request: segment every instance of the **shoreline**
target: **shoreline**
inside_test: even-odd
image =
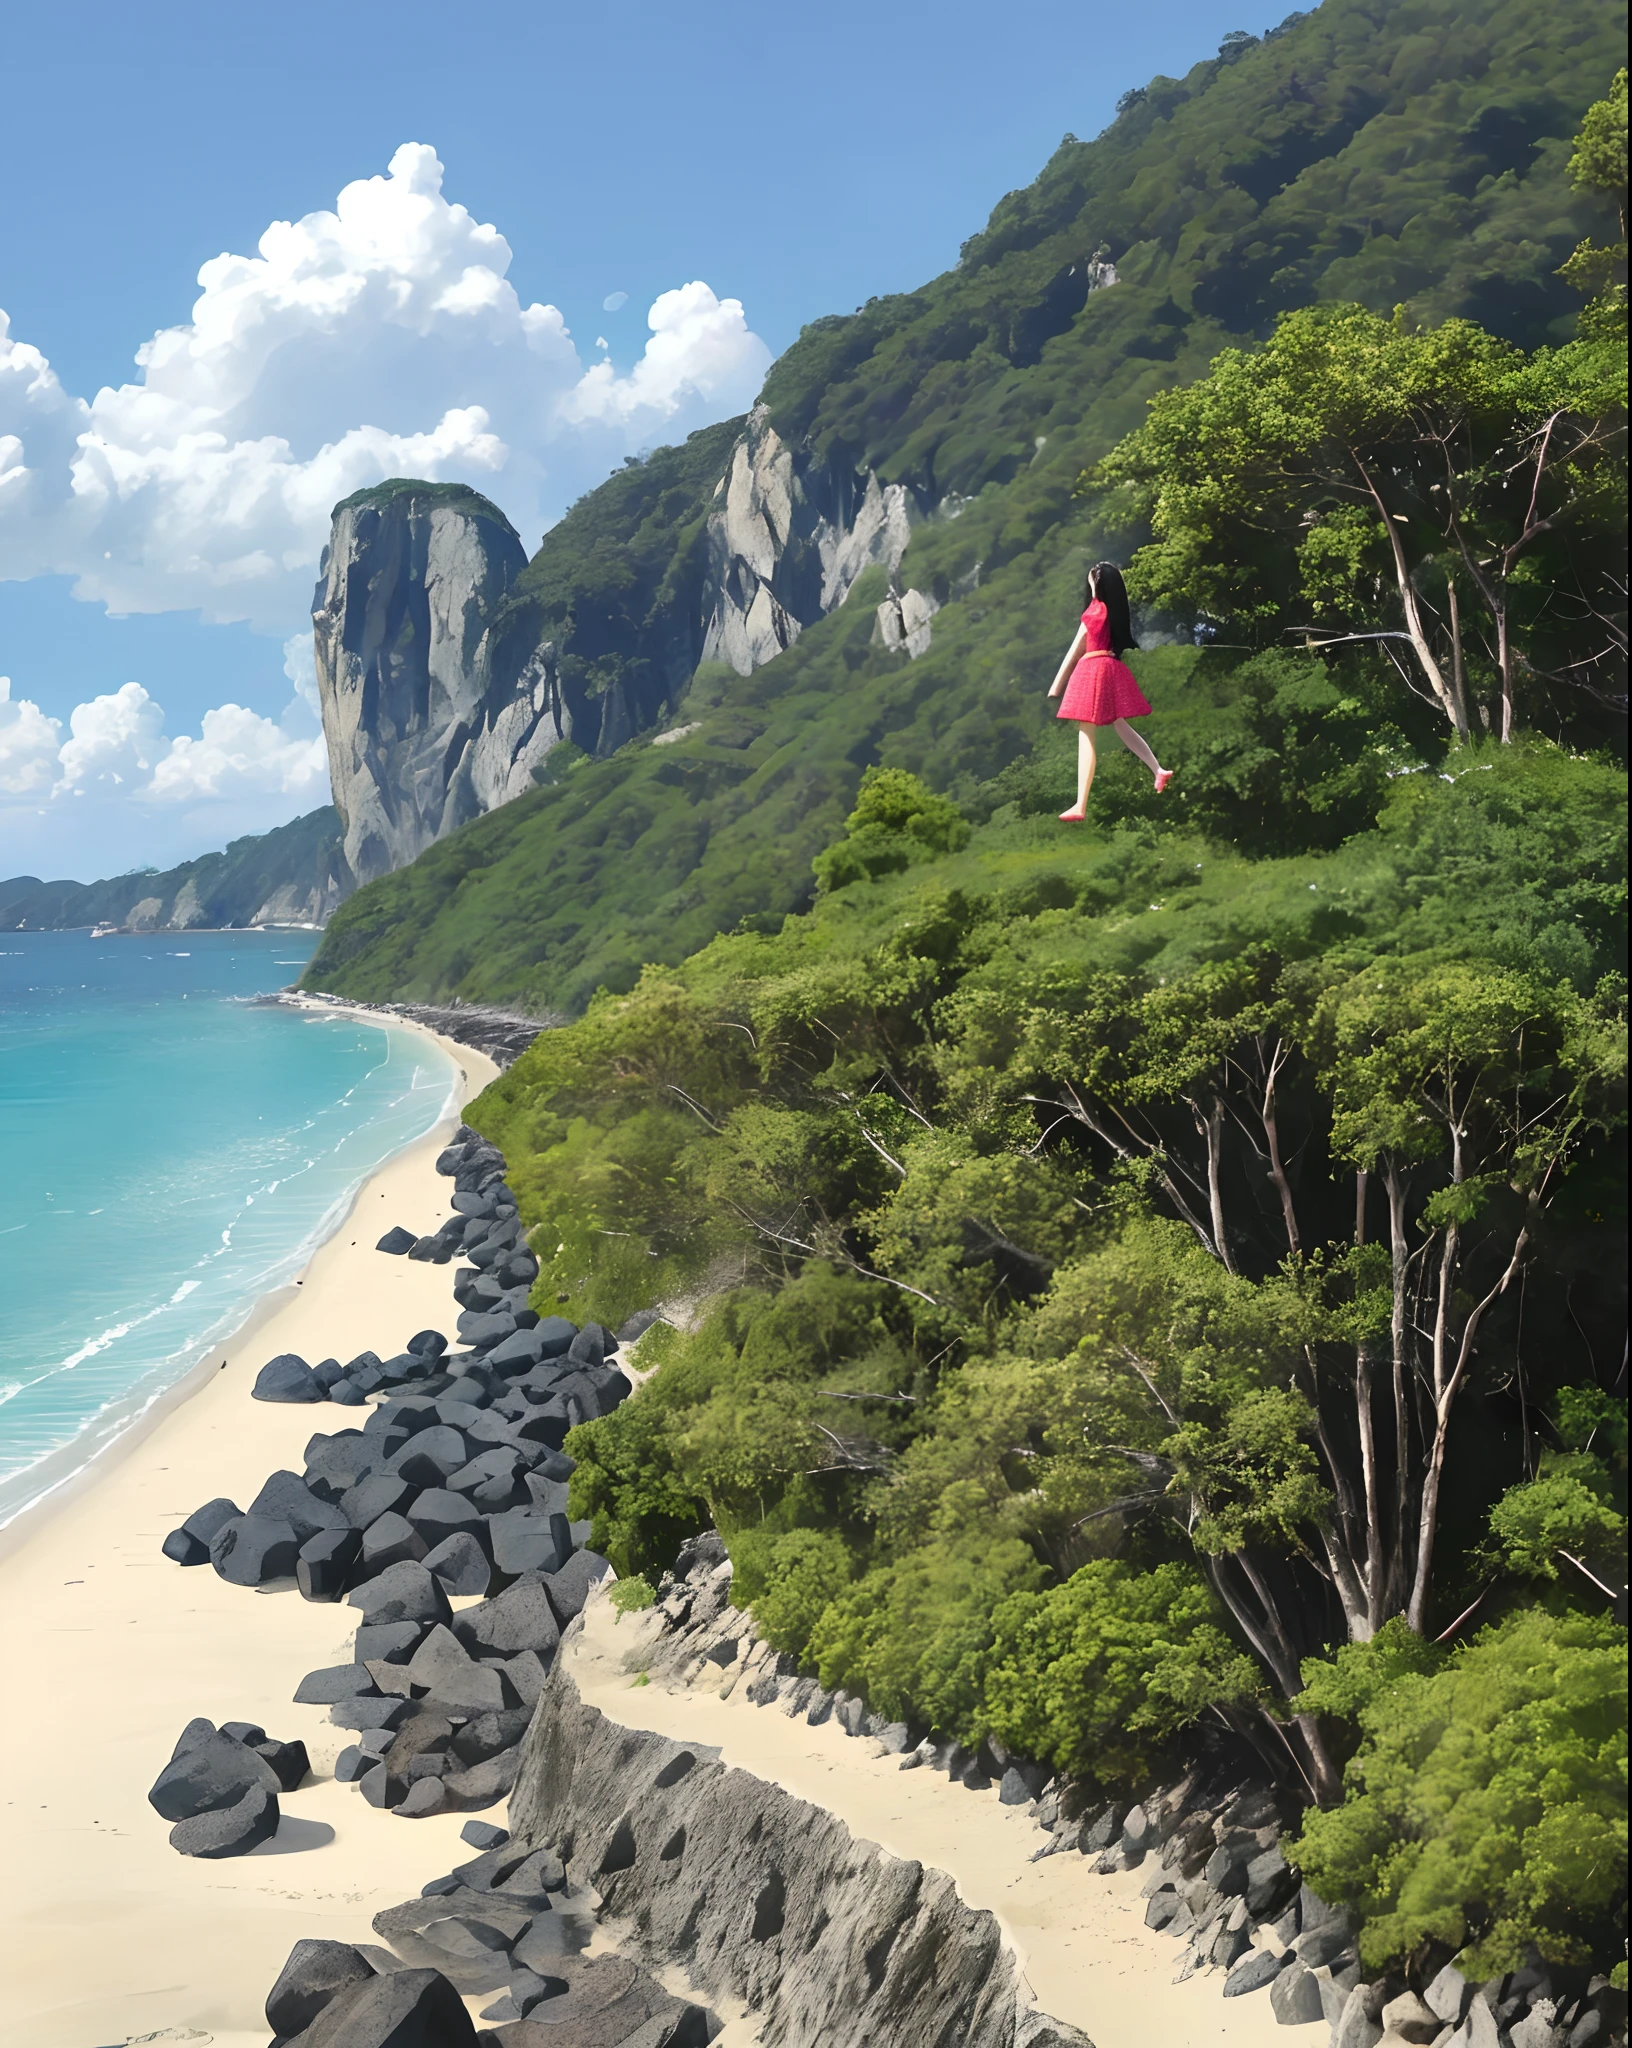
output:
[[[290,1698],[304,1672],[348,1655],[354,1610],[306,1602],[293,1590],[255,1594],[160,1556],[163,1535],[202,1502],[224,1493],[245,1504],[278,1466],[299,1465],[305,1440],[361,1419],[327,1405],[251,1404],[249,1390],[264,1359],[286,1349],[311,1357],[399,1347],[418,1327],[452,1327],[449,1269],[375,1254],[374,1240],[388,1223],[434,1229],[447,1213],[447,1187],[433,1161],[464,1106],[499,1070],[481,1053],[429,1031],[456,1063],[456,1079],[435,1126],[375,1169],[290,1284],[260,1297],[236,1328],[110,1444],[0,1532],[0,1582],[14,1682],[0,1702],[0,1734],[16,1764],[3,1803],[8,1854],[0,1862],[0,1909],[9,1933],[0,2032],[39,2048],[93,2048],[165,2028],[196,2029],[223,2048],[265,2048],[264,1997],[295,1940],[310,1936],[369,1941],[371,1916],[464,1857],[455,1815],[395,1827],[331,1774],[347,1733]],[[216,1863],[177,1856],[145,1795],[187,1721],[255,1719],[276,1736],[307,1743],[313,1775],[284,1801],[280,1834],[250,1855]]]
[[[45,1454],[34,1469],[48,1471],[59,1462],[67,1468],[0,1523],[0,1563],[10,1556],[38,1523],[73,1500],[150,1436],[175,1409],[200,1391],[227,1360],[231,1348],[247,1343],[297,1296],[319,1251],[347,1227],[373,1180],[393,1162],[443,1130],[500,1070],[483,1051],[455,1040],[412,1018],[391,1016],[393,1025],[434,1041],[454,1065],[454,1076],[441,1111],[429,1131],[389,1156],[359,1182],[328,1228],[310,1244],[302,1264],[286,1281],[255,1296],[239,1320],[207,1344],[195,1362],[172,1384],[158,1391],[100,1446],[76,1460],[77,1436]],[[325,999],[319,1004],[282,997],[291,1007],[354,1014],[382,1028],[380,1015],[361,1006]],[[473,1059],[479,1069],[475,1081],[465,1065]]]

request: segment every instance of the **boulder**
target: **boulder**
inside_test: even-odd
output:
[[[393,1810],[396,1816],[409,1819],[425,1817],[446,1810],[449,1800],[440,1775],[427,1773],[419,1776],[409,1783],[403,1798]]]
[[[451,1746],[453,1753],[466,1768],[484,1762],[519,1742],[525,1733],[531,1718],[531,1707],[524,1705],[512,1709],[483,1711],[467,1721],[452,1736]]]
[[[999,1785],[999,1803],[1006,1805],[1020,1805],[1029,1803],[1039,1796],[1050,1774],[1046,1766],[1025,1762],[1019,1759],[1011,1759],[1004,1770]]]
[[[276,1834],[280,1819],[278,1798],[260,1784],[249,1785],[235,1802],[179,1820],[169,1833],[170,1845],[183,1855],[214,1860],[248,1853]]]
[[[480,1541],[485,1529],[481,1512],[464,1495],[445,1487],[427,1487],[417,1497],[404,1516],[423,1538],[428,1546],[433,1548],[449,1536],[462,1531]]]
[[[318,1498],[298,1474],[281,1469],[270,1476],[247,1510],[249,1516],[287,1522],[294,1530],[300,1544],[324,1530],[348,1528],[348,1520],[337,1506]]]
[[[1385,2003],[1379,2016],[1386,2034],[1396,2036],[1405,2043],[1432,2043],[1442,2030],[1443,2022],[1416,1992],[1409,1990]]]
[[[459,1430],[443,1424],[419,1430],[387,1463],[387,1470],[418,1488],[442,1488],[447,1477],[464,1466],[469,1460],[470,1452]]]
[[[399,1226],[393,1226],[377,1241],[376,1250],[393,1256],[407,1255],[416,1242],[415,1234]]]
[[[191,1535],[183,1528],[178,1527],[167,1535],[161,1546],[161,1554],[185,1568],[210,1562],[210,1551],[207,1543]]]
[[[536,1365],[545,1354],[539,1342],[538,1328],[519,1329],[496,1343],[486,1354],[487,1363],[501,1373],[512,1374]]]
[[[476,1350],[487,1351],[514,1334],[518,1326],[514,1316],[507,1312],[499,1311],[466,1310],[458,1317],[456,1327],[460,1342]]]
[[[217,1573],[230,1583],[253,1588],[295,1575],[299,1544],[294,1529],[285,1521],[246,1515],[225,1522],[210,1543],[210,1559]]]
[[[460,1832],[460,1839],[480,1852],[484,1852],[501,1847],[509,1840],[508,1831],[491,1823],[473,1820],[465,1823]]]
[[[325,1398],[325,1391],[314,1379],[310,1366],[296,1354],[287,1353],[270,1360],[261,1368],[251,1389],[252,1397],[260,1401],[286,1403],[316,1402]]]
[[[331,1387],[329,1397],[331,1401],[343,1405],[362,1405],[365,1400],[365,1395],[361,1387],[352,1379],[342,1378]]]
[[[1453,1966],[1448,1963],[1425,1988],[1424,2002],[1443,2024],[1458,2025],[1466,2013],[1473,1994],[1464,1976]]]
[[[378,1448],[361,1429],[345,1429],[331,1434],[317,1433],[307,1443],[303,1457],[305,1484],[319,1500],[335,1504],[372,1469],[380,1456]]]
[[[329,1391],[344,1375],[345,1369],[338,1359],[331,1357],[321,1361],[312,1368],[314,1380],[324,1391]]]
[[[532,1333],[538,1344],[540,1358],[564,1357],[578,1333],[576,1325],[558,1315],[541,1319]]]
[[[397,1512],[378,1516],[362,1533],[358,1575],[370,1578],[401,1562],[422,1560],[430,1546],[406,1518]]]
[[[297,1586],[305,1599],[321,1602],[339,1601],[348,1584],[361,1552],[362,1534],[358,1529],[347,1527],[323,1530],[301,1546],[296,1565]]]
[[[654,1309],[636,1311],[616,1331],[616,1340],[620,1347],[634,1343],[650,1328],[662,1319],[660,1312]]]
[[[561,1637],[556,1611],[545,1580],[535,1574],[522,1577],[496,1597],[460,1612],[451,1625],[456,1638],[471,1654],[490,1654],[508,1658],[528,1649],[540,1653],[553,1652]]]
[[[281,1789],[273,1767],[248,1746],[204,1722],[202,1734],[198,1723],[189,1724],[172,1758],[158,1776],[148,1794],[149,1803],[165,1820],[178,1821],[235,1804],[250,1787],[271,1794]]]
[[[221,1725],[218,1732],[252,1748],[266,1741],[266,1731],[259,1724],[241,1721],[231,1721]],[[210,1724],[195,1722],[189,1723],[172,1756],[181,1754],[184,1747],[195,1746],[192,1731],[201,1727],[208,1728]]]
[[[495,1566],[508,1575],[558,1572],[572,1555],[572,1537],[563,1514],[539,1515],[527,1509],[514,1509],[491,1517],[488,1523]]]
[[[395,1621],[387,1623],[366,1623],[358,1627],[354,1637],[353,1658],[356,1663],[375,1661],[406,1664],[425,1633],[427,1623],[415,1621]]]
[[[450,1597],[486,1595],[490,1582],[491,1567],[485,1552],[473,1534],[461,1531],[450,1535],[428,1552],[424,1560],[425,1567],[436,1577]]]
[[[396,1728],[409,1712],[410,1702],[404,1697],[364,1695],[351,1696],[332,1705],[328,1717],[332,1725],[362,1731],[391,1730]]]
[[[402,1514],[415,1498],[417,1492],[407,1481],[392,1473],[374,1472],[363,1477],[340,1496],[339,1505],[348,1522],[357,1529],[365,1529],[382,1516],[389,1514]]]
[[[610,1340],[610,1333],[598,1323],[590,1322],[581,1327],[568,1347],[566,1355],[573,1362],[588,1365],[600,1365],[616,1340]]]
[[[425,1329],[408,1339],[404,1349],[417,1356],[432,1359],[440,1358],[446,1353],[448,1346],[446,1337],[437,1330]]]
[[[371,1979],[375,1972],[350,1944],[318,1939],[302,1939],[295,1944],[265,2002],[265,2018],[276,2034],[290,2037],[309,2025],[338,1992]]]
[[[504,1683],[499,1671],[475,1663],[448,1628],[436,1627],[426,1636],[407,1668],[411,1682],[433,1696],[441,1706],[471,1711],[500,1709],[505,1703]]]
[[[339,1992],[288,2048],[474,2048],[476,2033],[466,2007],[446,1975],[436,1970],[409,1968],[377,1976]]]
[[[217,1533],[228,1521],[239,1517],[242,1512],[230,1498],[218,1497],[196,1510],[184,1520],[180,1528],[188,1535],[202,1542],[207,1548]]]
[[[519,1743],[480,1763],[447,1777],[442,1781],[447,1791],[449,1805],[458,1810],[480,1809],[508,1796],[514,1787],[520,1766],[521,1753]]]
[[[587,1549],[579,1549],[545,1581],[550,1603],[562,1628],[581,1612],[591,1590],[603,1580],[612,1575],[612,1567],[607,1559]],[[538,1644],[529,1644],[521,1647],[543,1648]]]
[[[310,1763],[305,1744],[298,1739],[286,1742],[267,1738],[248,1744],[272,1769],[277,1778],[280,1790],[286,1792],[299,1788],[310,1771]]]
[[[319,1669],[308,1673],[300,1682],[293,1697],[295,1704],[332,1705],[344,1700],[375,1694],[378,1690],[364,1664],[348,1663]]]
[[[1223,1988],[1223,1997],[1234,1997],[1248,1994],[1273,1983],[1282,1972],[1284,1958],[1267,1949],[1256,1949],[1244,1956],[1230,1971]]]
[[[1296,1960],[1288,1960],[1270,1985],[1270,2006],[1275,2019],[1282,2025],[1297,2025],[1323,2020],[1324,2012],[1319,1984],[1308,1967]]]
[[[504,1674],[522,1707],[530,1711],[537,1703],[547,1675],[546,1660],[535,1651],[525,1651],[505,1660]]]
[[[1387,1995],[1385,1984],[1358,1983],[1348,1993],[1339,2016],[1333,2026],[1330,2048],[1375,2048],[1384,2034],[1379,2015]]]
[[[446,1595],[433,1576],[419,1562],[396,1563],[348,1594],[348,1604],[360,1609],[370,1623],[406,1621],[447,1622],[452,1614]]]
[[[1297,1874],[1290,1870],[1279,1847],[1272,1847],[1248,1860],[1245,1871],[1245,1896],[1249,1911],[1256,1921],[1269,1918],[1283,1906],[1298,1890]]]

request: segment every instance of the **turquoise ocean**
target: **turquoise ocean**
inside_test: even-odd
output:
[[[73,1473],[178,1381],[270,1290],[288,1281],[342,1218],[356,1189],[384,1160],[430,1129],[450,1105],[457,1069],[430,1038],[403,1026],[255,1000],[296,980],[317,942],[315,933],[285,931],[93,936],[87,932],[0,933],[0,1526]]]

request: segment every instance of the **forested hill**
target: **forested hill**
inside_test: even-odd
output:
[[[899,578],[934,615],[910,652],[879,626],[887,579],[875,569],[786,653],[746,677],[710,664],[674,695],[665,743],[644,736],[603,761],[552,755],[544,786],[465,827],[352,899],[333,920],[308,981],[365,998],[458,996],[536,1008],[580,1007],[598,985],[628,989],[644,961],[675,961],[743,919],[775,918],[809,900],[811,857],[836,835],[866,765],[901,765],[959,799],[1031,752],[1048,720],[1040,698],[1078,606],[1083,562],[1142,537],[1113,500],[1075,494],[1080,474],[1142,421],[1151,394],[1196,379],[1231,340],[1262,338],[1288,307],[1343,300],[1426,324],[1458,314],[1527,349],[1569,336],[1581,298],[1557,272],[1583,237],[1614,238],[1614,206],[1567,175],[1572,134],[1625,48],[1622,9],[1611,1],[1330,0],[1261,39],[1231,36],[1216,58],[1127,94],[1115,123],[1092,143],[1065,139],[1034,184],[1003,199],[953,271],[919,289],[810,326],[773,369],[763,394],[776,430],[800,449],[907,486],[920,519]],[[593,492],[548,536],[530,577],[553,618],[588,629],[689,603],[696,535],[714,485],[668,455]],[[1250,783],[1281,712],[1249,731],[1214,662],[1199,701],[1175,671],[1151,736],[1180,772],[1171,808],[1194,820],[1201,760]],[[1420,751],[1438,742],[1408,695],[1391,719]],[[1253,798],[1265,832],[1279,830],[1271,776]],[[1329,829],[1352,829],[1362,814],[1332,801]],[[627,516],[635,568],[617,537]]]

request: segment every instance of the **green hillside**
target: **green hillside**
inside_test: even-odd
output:
[[[263,914],[268,922],[318,922],[353,883],[343,850],[340,818],[330,805],[267,832],[234,840],[225,848],[165,871],[139,870],[89,884],[24,876],[0,881],[0,930],[83,928],[104,924],[136,929],[243,927]]]
[[[1055,745],[1041,697],[1078,608],[1084,561],[1144,537],[1122,500],[1076,493],[1081,474],[1142,422],[1151,395],[1198,378],[1231,340],[1262,338],[1289,307],[1340,299],[1426,323],[1460,315],[1529,350],[1569,337],[1581,298],[1556,272],[1583,238],[1614,239],[1614,203],[1569,179],[1570,137],[1620,59],[1625,27],[1617,4],[1330,1],[1261,40],[1237,38],[1182,80],[1153,79],[1095,142],[1064,141],[1033,185],[1002,200],[955,270],[919,289],[813,325],[773,368],[763,395],[782,433],[910,486],[926,515],[901,566],[904,581],[940,600],[931,649],[914,662],[873,640],[882,574],[864,576],[841,609],[748,679],[715,668],[661,687],[688,736],[660,747],[640,738],[605,760],[553,758],[544,787],[469,825],[352,899],[332,922],[307,981],[360,998],[460,997],[539,1009],[582,1007],[597,986],[629,989],[645,961],[676,961],[741,920],[775,919],[808,901],[811,858],[835,836],[867,765],[898,764],[961,799]],[[597,688],[653,663],[660,628],[695,592],[699,528],[732,431],[730,424],[613,477],[554,529],[524,579],[525,631],[558,621]],[[1159,659],[1155,742],[1180,770],[1173,810],[1205,826],[1200,764],[1228,759],[1233,797],[1276,825],[1268,714],[1210,671],[1197,704]],[[1438,728],[1407,689],[1358,671],[1349,696],[1419,753],[1440,744]],[[1609,730],[1584,696],[1551,728],[1591,740]],[[1105,252],[1122,281],[1089,292],[1088,265]]]

